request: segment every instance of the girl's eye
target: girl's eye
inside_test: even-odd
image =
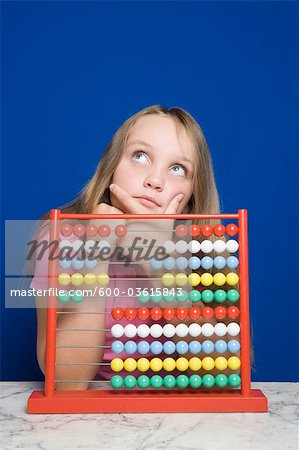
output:
[[[139,162],[139,161],[143,162],[147,160],[146,156],[145,156],[144,152],[140,151],[136,151],[136,153],[135,151],[132,157],[133,160],[134,158],[134,160]]]
[[[183,175],[187,176],[188,174],[188,169],[181,165],[176,165],[178,166],[173,166],[172,169],[178,169],[180,170],[175,170],[175,173],[180,176],[185,176]]]

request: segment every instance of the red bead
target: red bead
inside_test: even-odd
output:
[[[138,318],[143,321],[148,319],[150,315],[150,312],[148,308],[142,307],[138,309]]]
[[[117,320],[121,320],[123,318],[124,314],[124,312],[122,308],[116,307],[117,308],[113,308],[111,312],[111,317],[112,315],[113,319]]]
[[[151,309],[150,314],[152,319],[158,321],[156,320],[160,320],[163,316],[163,312],[162,309],[158,307],[155,307]]]
[[[188,227],[186,225],[180,224],[178,225],[177,226],[175,230],[176,236],[181,238],[187,236],[188,234]]]
[[[226,226],[226,234],[230,236],[234,236],[238,234],[238,229],[237,225],[236,225],[232,223]]]
[[[234,306],[230,306],[227,311],[228,315],[229,318],[234,319],[238,318],[240,313],[240,312],[239,308],[233,305]]]
[[[176,317],[181,320],[185,320],[188,316],[189,312],[187,308],[179,307],[178,309],[177,307],[176,313]]]
[[[125,311],[125,315],[126,319],[128,319],[130,321],[134,320],[137,316],[137,312],[135,308],[126,308]]]
[[[226,317],[227,313],[227,311],[225,307],[221,306],[217,306],[214,311],[215,315],[216,318],[219,319],[224,319]]]
[[[210,319],[214,317],[214,312],[213,308],[209,307],[203,307],[201,313],[203,318],[208,319]]]
[[[219,237],[224,235],[226,230],[226,227],[225,226],[221,224],[218,224],[214,226],[214,234],[215,236],[219,236]]]
[[[98,234],[102,237],[104,238],[109,236],[111,232],[111,230],[109,226],[107,225],[102,225],[100,226],[99,226],[98,230]]]
[[[208,237],[212,235],[213,233],[213,226],[209,224],[204,224],[206,225],[202,225],[201,230],[202,235],[206,237]]]
[[[200,235],[201,231],[201,230],[200,226],[196,224],[192,224],[190,227],[190,233],[192,237],[198,237]]]
[[[93,224],[90,224],[86,226],[86,234],[91,237],[92,237],[96,236],[98,232],[98,228],[97,226]]]
[[[81,224],[76,224],[75,226],[74,224],[73,230],[74,234],[78,237],[81,237],[85,235],[85,227]]]
[[[170,308],[165,308],[163,311],[163,316],[166,320],[170,320],[174,319],[176,314],[175,315],[175,310],[176,309],[168,307]]]
[[[201,312],[200,308],[196,307],[191,307],[189,311],[189,316],[194,320],[196,320],[200,318],[201,316]]]
[[[68,236],[72,234],[73,231],[73,227],[69,224],[67,223],[63,223],[60,228],[60,234],[64,236]]]
[[[119,237],[123,237],[126,236],[127,232],[127,229],[125,225],[117,225],[115,229],[115,235]]]

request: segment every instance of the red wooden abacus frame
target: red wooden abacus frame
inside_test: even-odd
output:
[[[134,413],[146,412],[150,413],[181,412],[268,412],[268,406],[267,399],[260,389],[251,389],[250,343],[249,292],[248,267],[248,241],[247,210],[241,208],[236,214],[187,214],[173,215],[158,214],[144,215],[120,214],[122,215],[63,214],[58,210],[52,210],[50,218],[50,242],[59,239],[59,233],[60,219],[74,219],[78,220],[87,219],[181,219],[190,220],[229,219],[238,220],[239,264],[239,289],[240,295],[241,385],[241,389],[233,389],[229,392],[197,391],[191,392],[177,391],[113,390],[77,390],[55,391],[56,330],[57,316],[57,299],[55,294],[57,286],[58,263],[57,259],[49,261],[49,288],[54,288],[48,299],[45,386],[43,391],[33,391],[28,400],[27,413]]]

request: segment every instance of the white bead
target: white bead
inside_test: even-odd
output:
[[[148,325],[144,324],[140,324],[137,329],[137,333],[139,337],[144,338],[148,337],[150,333],[150,329]]]
[[[103,248],[109,248],[109,250],[111,246],[109,241],[105,240],[102,240],[98,242],[98,244],[97,249],[101,250]]]
[[[238,323],[233,322],[227,325],[227,333],[231,336],[237,336],[240,332],[240,327]]]
[[[203,336],[208,337],[212,336],[214,333],[214,326],[212,324],[208,323],[204,323],[202,326],[201,331]]]
[[[233,239],[229,240],[228,240],[226,244],[226,248],[228,252],[233,253],[237,251],[239,247],[239,245],[237,241]]]
[[[111,329],[111,333],[113,337],[118,338],[123,336],[124,330],[123,326],[119,324],[114,324]]]
[[[83,250],[84,248],[84,242],[81,240],[75,240],[72,244],[74,254],[75,252],[76,254],[79,250]]]
[[[176,332],[177,336],[182,337],[184,337],[188,335],[189,330],[187,325],[183,323],[181,323],[176,326]]]
[[[195,254],[199,252],[201,248],[201,245],[199,241],[195,240],[191,240],[188,245],[189,252],[192,252],[190,253]]]
[[[166,324],[165,326],[164,324],[163,331],[163,335],[169,338],[173,337],[175,335],[176,329],[174,326],[175,325],[170,324]]]
[[[172,240],[168,240],[166,241],[165,241],[163,245],[165,249],[165,252],[168,254],[170,254],[174,252],[175,248],[175,244]]]
[[[187,242],[183,240],[180,240],[176,242],[175,247],[176,252],[180,254],[186,253],[188,249],[188,242]]]
[[[204,240],[201,244],[201,249],[203,253],[207,254],[211,252],[212,252],[213,248],[213,244],[212,241],[208,240]]]
[[[226,247],[226,243],[222,240],[216,240],[213,245],[213,248],[216,253],[221,253],[225,251]]]
[[[137,333],[137,329],[135,325],[131,324],[129,324],[125,326],[124,330],[125,336],[131,338],[135,337]]]
[[[94,240],[87,240],[85,243],[84,248],[87,253],[90,253],[93,249],[93,251],[97,250],[97,242]]]
[[[225,336],[227,332],[227,328],[225,324],[220,322],[214,326],[214,331],[217,336]]]
[[[69,250],[71,251],[73,247],[73,245],[70,241],[65,239],[65,240],[60,241],[59,244],[59,248],[61,249],[65,249],[65,251]]]
[[[158,324],[153,324],[150,328],[150,334],[152,337],[157,338],[161,337],[163,332],[162,326]]]
[[[200,336],[201,332],[201,327],[200,325],[196,323],[192,323],[189,327],[189,332],[190,336],[195,337],[196,337]]]

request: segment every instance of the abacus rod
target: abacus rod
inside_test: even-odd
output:
[[[110,346],[83,346],[69,345],[65,346],[61,345],[63,346],[56,346],[56,348],[106,348],[110,349],[112,347]]]
[[[110,363],[96,363],[88,362],[84,363],[76,362],[56,362],[55,365],[62,365],[67,366],[65,365],[80,366],[104,366],[109,365],[110,367]]]
[[[55,383],[79,383],[83,382],[88,383],[110,383],[110,380],[55,380]]]
[[[135,219],[139,220],[146,219],[146,220],[153,219],[184,219],[189,220],[196,219],[200,220],[211,219],[238,219],[239,215],[234,213],[230,214],[64,214],[60,214],[60,219],[78,219],[76,220],[84,219],[101,219],[105,220],[112,219]]]

